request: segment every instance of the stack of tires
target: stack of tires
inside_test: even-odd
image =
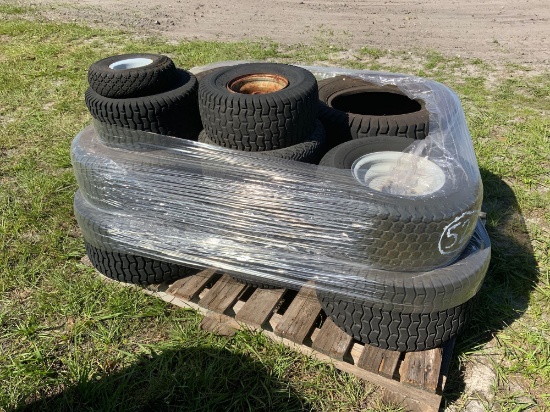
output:
[[[197,105],[198,82],[195,76],[187,71],[176,68],[172,60],[165,56],[152,54],[130,54],[110,57],[99,61],[91,65],[88,74],[89,87],[85,95],[86,104],[93,118],[102,123],[127,129],[143,131],[182,138],[196,140],[202,127]]]
[[[154,54],[128,54],[109,57],[92,64],[88,72],[89,87],[85,94],[85,101],[88,109],[96,122],[96,132],[100,134],[106,144],[112,143],[125,147],[132,148],[136,139],[141,141],[147,138],[147,132],[187,139],[196,140],[202,128],[197,102],[198,81],[192,73],[177,68],[171,59],[166,56]],[[93,179],[89,173],[89,181],[79,182],[82,189],[75,196],[74,208],[76,217],[81,227],[93,227],[94,231],[86,231],[86,233],[97,233],[97,237],[85,239],[86,250],[91,262],[100,273],[115,280],[143,285],[175,280],[193,273],[192,269],[179,265],[147,257],[129,254],[107,242],[102,242],[101,233],[108,233],[108,228],[96,221],[94,211],[96,207],[102,208],[106,207],[106,202],[95,202],[93,196],[86,196],[97,190],[101,183]],[[74,168],[86,169],[86,165],[75,165]]]
[[[289,160],[319,165],[318,176],[329,176],[347,168],[355,178],[355,184],[375,199],[366,211],[365,222],[349,239],[354,241],[350,256],[349,273],[341,273],[342,279],[348,277],[356,282],[332,282],[329,288],[318,285],[317,294],[325,312],[339,327],[359,341],[392,350],[413,351],[436,347],[455,336],[467,320],[490,261],[490,243],[483,225],[477,220],[481,199],[481,186],[474,187],[456,170],[451,180],[447,169],[423,157],[403,153],[413,142],[427,137],[430,117],[424,101],[411,99],[395,86],[374,84],[356,77],[338,76],[317,82],[313,74],[304,68],[284,64],[252,63],[216,68],[195,76],[174,66],[166,56],[140,54],[110,57],[90,66],[86,104],[97,123],[96,130],[107,144],[115,138],[108,127],[117,128],[117,145],[122,130],[127,131],[126,141],[131,151],[133,139],[148,139],[146,132],[199,141],[204,144],[281,159],[282,165]],[[110,229],[94,219],[94,208],[121,207],[118,200],[99,201],[101,191],[91,172],[89,180],[79,182],[81,189],[75,197],[75,213],[84,233],[96,233],[97,237],[85,239],[87,252],[93,265],[104,275],[120,281],[144,284],[168,282],[192,273],[189,268],[150,257],[133,255],[104,241]],[[236,273],[237,280],[262,288],[296,287],[295,283]],[[406,183],[386,179],[407,162],[411,162],[415,176],[405,178]],[[221,170],[208,171],[206,167],[202,174],[216,178],[224,177]]]
[[[354,291],[361,288],[348,285],[328,291],[317,290],[322,309],[339,327],[359,341],[392,350],[413,351],[435,348],[455,336],[467,321],[475,303],[475,294],[483,281],[490,259],[490,242],[484,227],[477,219],[481,198],[480,193],[469,185],[465,176],[456,176],[451,183],[447,171],[430,161],[403,152],[416,141],[427,137],[429,129],[429,114],[424,101],[411,99],[394,85],[378,85],[357,77],[338,76],[319,81],[320,112],[319,117],[327,131],[327,147],[332,148],[320,161],[321,166],[350,170],[365,188],[376,195],[391,194],[388,202],[380,201],[370,217],[372,229],[364,251],[366,260],[375,270],[348,274],[373,284],[372,296],[354,297]],[[391,186],[385,180],[389,171],[396,170],[407,160],[416,166],[409,169],[420,175],[415,184],[400,188],[395,194],[386,189]]]

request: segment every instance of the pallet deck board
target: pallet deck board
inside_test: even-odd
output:
[[[180,279],[175,282],[168,288],[167,293],[171,294],[181,299],[188,300],[192,300],[196,299],[206,286],[216,274],[216,270],[212,269],[206,269],[194,275]]]
[[[255,328],[261,328],[264,324],[271,316],[274,310],[283,297],[286,291],[285,289],[256,289],[236,315],[235,319],[240,322],[245,323]]]
[[[321,308],[316,296],[314,288],[303,287],[293,300],[280,321],[275,328],[276,335],[286,338],[298,343],[302,344],[313,329],[315,322],[321,312]]]
[[[399,362],[401,356],[400,352],[386,350],[366,344],[358,363],[358,366],[362,368],[389,378],[393,378],[396,374]]]
[[[334,359],[340,360],[344,360],[353,343],[353,338],[341,330],[332,320],[327,318],[317,336],[313,339],[312,348]]]
[[[439,380],[441,363],[442,363],[442,348],[437,348],[424,351],[406,353],[400,369],[401,382],[426,389],[431,391],[436,392]]]
[[[224,274],[214,286],[204,295],[198,303],[205,308],[222,314],[232,306],[237,300],[239,296],[247,287],[245,284],[238,282],[229,276]]]

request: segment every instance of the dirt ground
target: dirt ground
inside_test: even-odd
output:
[[[285,0],[270,2],[259,0],[150,0],[144,2],[125,0],[81,0],[77,3],[61,3],[57,0],[35,0],[33,4],[52,6],[45,14],[54,19],[83,22],[111,28],[132,28],[140,32],[158,32],[172,39],[256,40],[262,38],[286,44],[304,43],[311,44],[320,38],[351,49],[366,47],[396,50],[436,50],[448,56],[475,57],[494,63],[510,62],[538,66],[550,63],[550,10],[548,0],[457,0],[446,2],[435,0],[380,0],[375,2],[363,0]]]

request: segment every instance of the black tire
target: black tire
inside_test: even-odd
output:
[[[124,253],[124,251],[114,248],[100,239],[101,234],[107,234],[107,230],[95,222],[93,208],[77,190],[74,200],[74,213],[83,233],[87,253],[93,266],[102,274],[117,281],[144,285],[173,281],[192,274],[196,270],[180,265],[161,261],[156,259]]]
[[[323,311],[345,332],[359,341],[392,350],[407,351],[425,350],[438,346],[455,336],[463,325],[468,321],[475,300],[475,296],[484,280],[490,260],[490,241],[482,222],[478,221],[475,232],[462,256],[451,265],[425,273],[415,275],[382,271],[376,279],[372,273],[355,276],[356,285],[340,283],[329,291],[318,288],[317,292]],[[352,294],[365,289],[365,283],[370,287],[368,298],[353,297]]]
[[[127,54],[108,57],[92,64],[89,69],[88,74],[88,81],[91,89],[102,96],[112,98],[124,98],[139,97],[162,93],[173,87],[178,80],[178,74],[175,66],[172,60],[166,56],[154,54],[143,54]],[[122,68],[121,69],[113,68],[113,65],[123,67],[124,65],[120,63],[129,59],[137,59],[150,60],[149,64],[142,65],[138,67]]]
[[[401,196],[385,194],[363,186],[364,190],[370,191],[377,197],[376,201],[371,202],[365,214],[365,228],[349,234],[355,241],[357,250],[356,257],[361,257],[374,268],[389,270],[408,271],[424,271],[447,265],[460,255],[475,228],[482,197],[482,185],[472,186],[459,167],[455,169],[454,180],[449,178],[450,170],[444,170],[445,176],[444,185],[434,193],[423,196]],[[321,165],[344,169],[350,167],[356,159],[368,153],[399,149],[403,150],[413,139],[374,136],[351,141],[341,144],[327,153],[321,161]],[[329,171],[320,170],[320,176]]]
[[[395,86],[391,85],[379,86],[358,78],[346,76],[339,76],[319,81],[319,98],[321,102],[319,110],[319,117],[326,129],[329,147],[333,147],[349,140],[380,135],[386,135],[401,136],[413,139],[423,139],[428,135],[429,127],[429,113],[422,100],[412,100]]]
[[[241,150],[258,151],[280,149],[300,143],[313,133],[318,109],[318,95],[316,78],[308,71],[291,65],[264,63],[252,63],[223,68],[204,77],[199,86],[199,109],[204,127],[208,135],[216,144]],[[228,84],[245,75],[269,74],[288,81],[288,85],[280,90],[263,94],[247,94],[230,91]]]
[[[138,130],[187,139],[196,140],[202,127],[197,105],[197,89],[198,83],[195,76],[183,70],[178,70],[178,80],[176,84],[171,90],[154,95],[134,98],[119,99],[103,97],[90,88],[86,92],[85,96],[86,104],[92,116],[97,120],[104,123],[134,130]]]
[[[469,320],[474,307],[474,298],[462,304],[446,310],[422,313],[404,313],[398,310],[387,311],[357,302],[349,302],[345,300],[336,300],[325,297],[320,297],[321,306],[327,315],[344,331],[358,341],[385,349],[406,352],[426,350],[441,346],[445,342],[456,336],[460,330]]]
[[[324,153],[324,145],[326,136],[323,125],[318,120],[317,126],[312,134],[304,141],[295,145],[280,149],[258,152],[260,154],[272,157],[307,163],[317,164]],[[215,145],[217,144],[211,140],[204,129],[199,135],[198,140],[200,142]]]

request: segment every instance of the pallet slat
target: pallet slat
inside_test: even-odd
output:
[[[402,354],[355,342],[341,331],[330,319],[326,319],[321,330],[314,327],[321,310],[313,289],[307,286],[302,288],[294,298],[290,297],[290,303],[283,315],[273,312],[286,290],[255,290],[245,302],[237,300],[249,288],[224,274],[220,279],[215,270],[208,270],[178,281],[171,285],[164,284],[141,289],[146,293],[156,296],[175,305],[198,310],[205,315],[200,325],[202,329],[229,337],[242,327],[262,328],[264,334],[269,338],[322,361],[331,363],[340,370],[357,376],[381,387],[386,400],[399,403],[407,410],[415,412],[438,412],[454,346],[454,339],[448,342],[441,348],[427,351]],[[212,288],[202,293],[209,283],[213,284]]]
[[[302,344],[313,329],[315,322],[321,310],[321,308],[316,296],[314,289],[307,287],[303,287],[296,296],[284,314],[282,319],[275,328],[275,335],[289,339],[297,343]]]
[[[353,342],[353,338],[341,330],[332,320],[327,318],[324,323],[320,331],[312,343],[312,348],[335,359],[344,360],[344,358],[348,352]]]
[[[236,315],[235,319],[240,322],[245,323],[255,328],[261,328],[263,324],[267,321],[282,298],[286,291],[285,289],[256,289]]]
[[[424,351],[406,353],[400,369],[401,382],[435,392],[436,392],[439,380],[440,373],[440,369],[442,362],[442,348],[437,348]]]
[[[224,274],[220,280],[213,286],[199,302],[199,305],[203,307],[219,313],[223,313],[233,305],[247,286],[245,284],[238,282],[226,274]]]
[[[194,275],[180,279],[175,282],[168,288],[167,293],[185,300],[193,300],[197,298],[200,293],[212,279],[216,273],[216,269],[206,269]]]
[[[397,369],[400,357],[400,352],[386,350],[370,345],[365,345],[358,363],[359,367],[389,378],[393,378]]]

